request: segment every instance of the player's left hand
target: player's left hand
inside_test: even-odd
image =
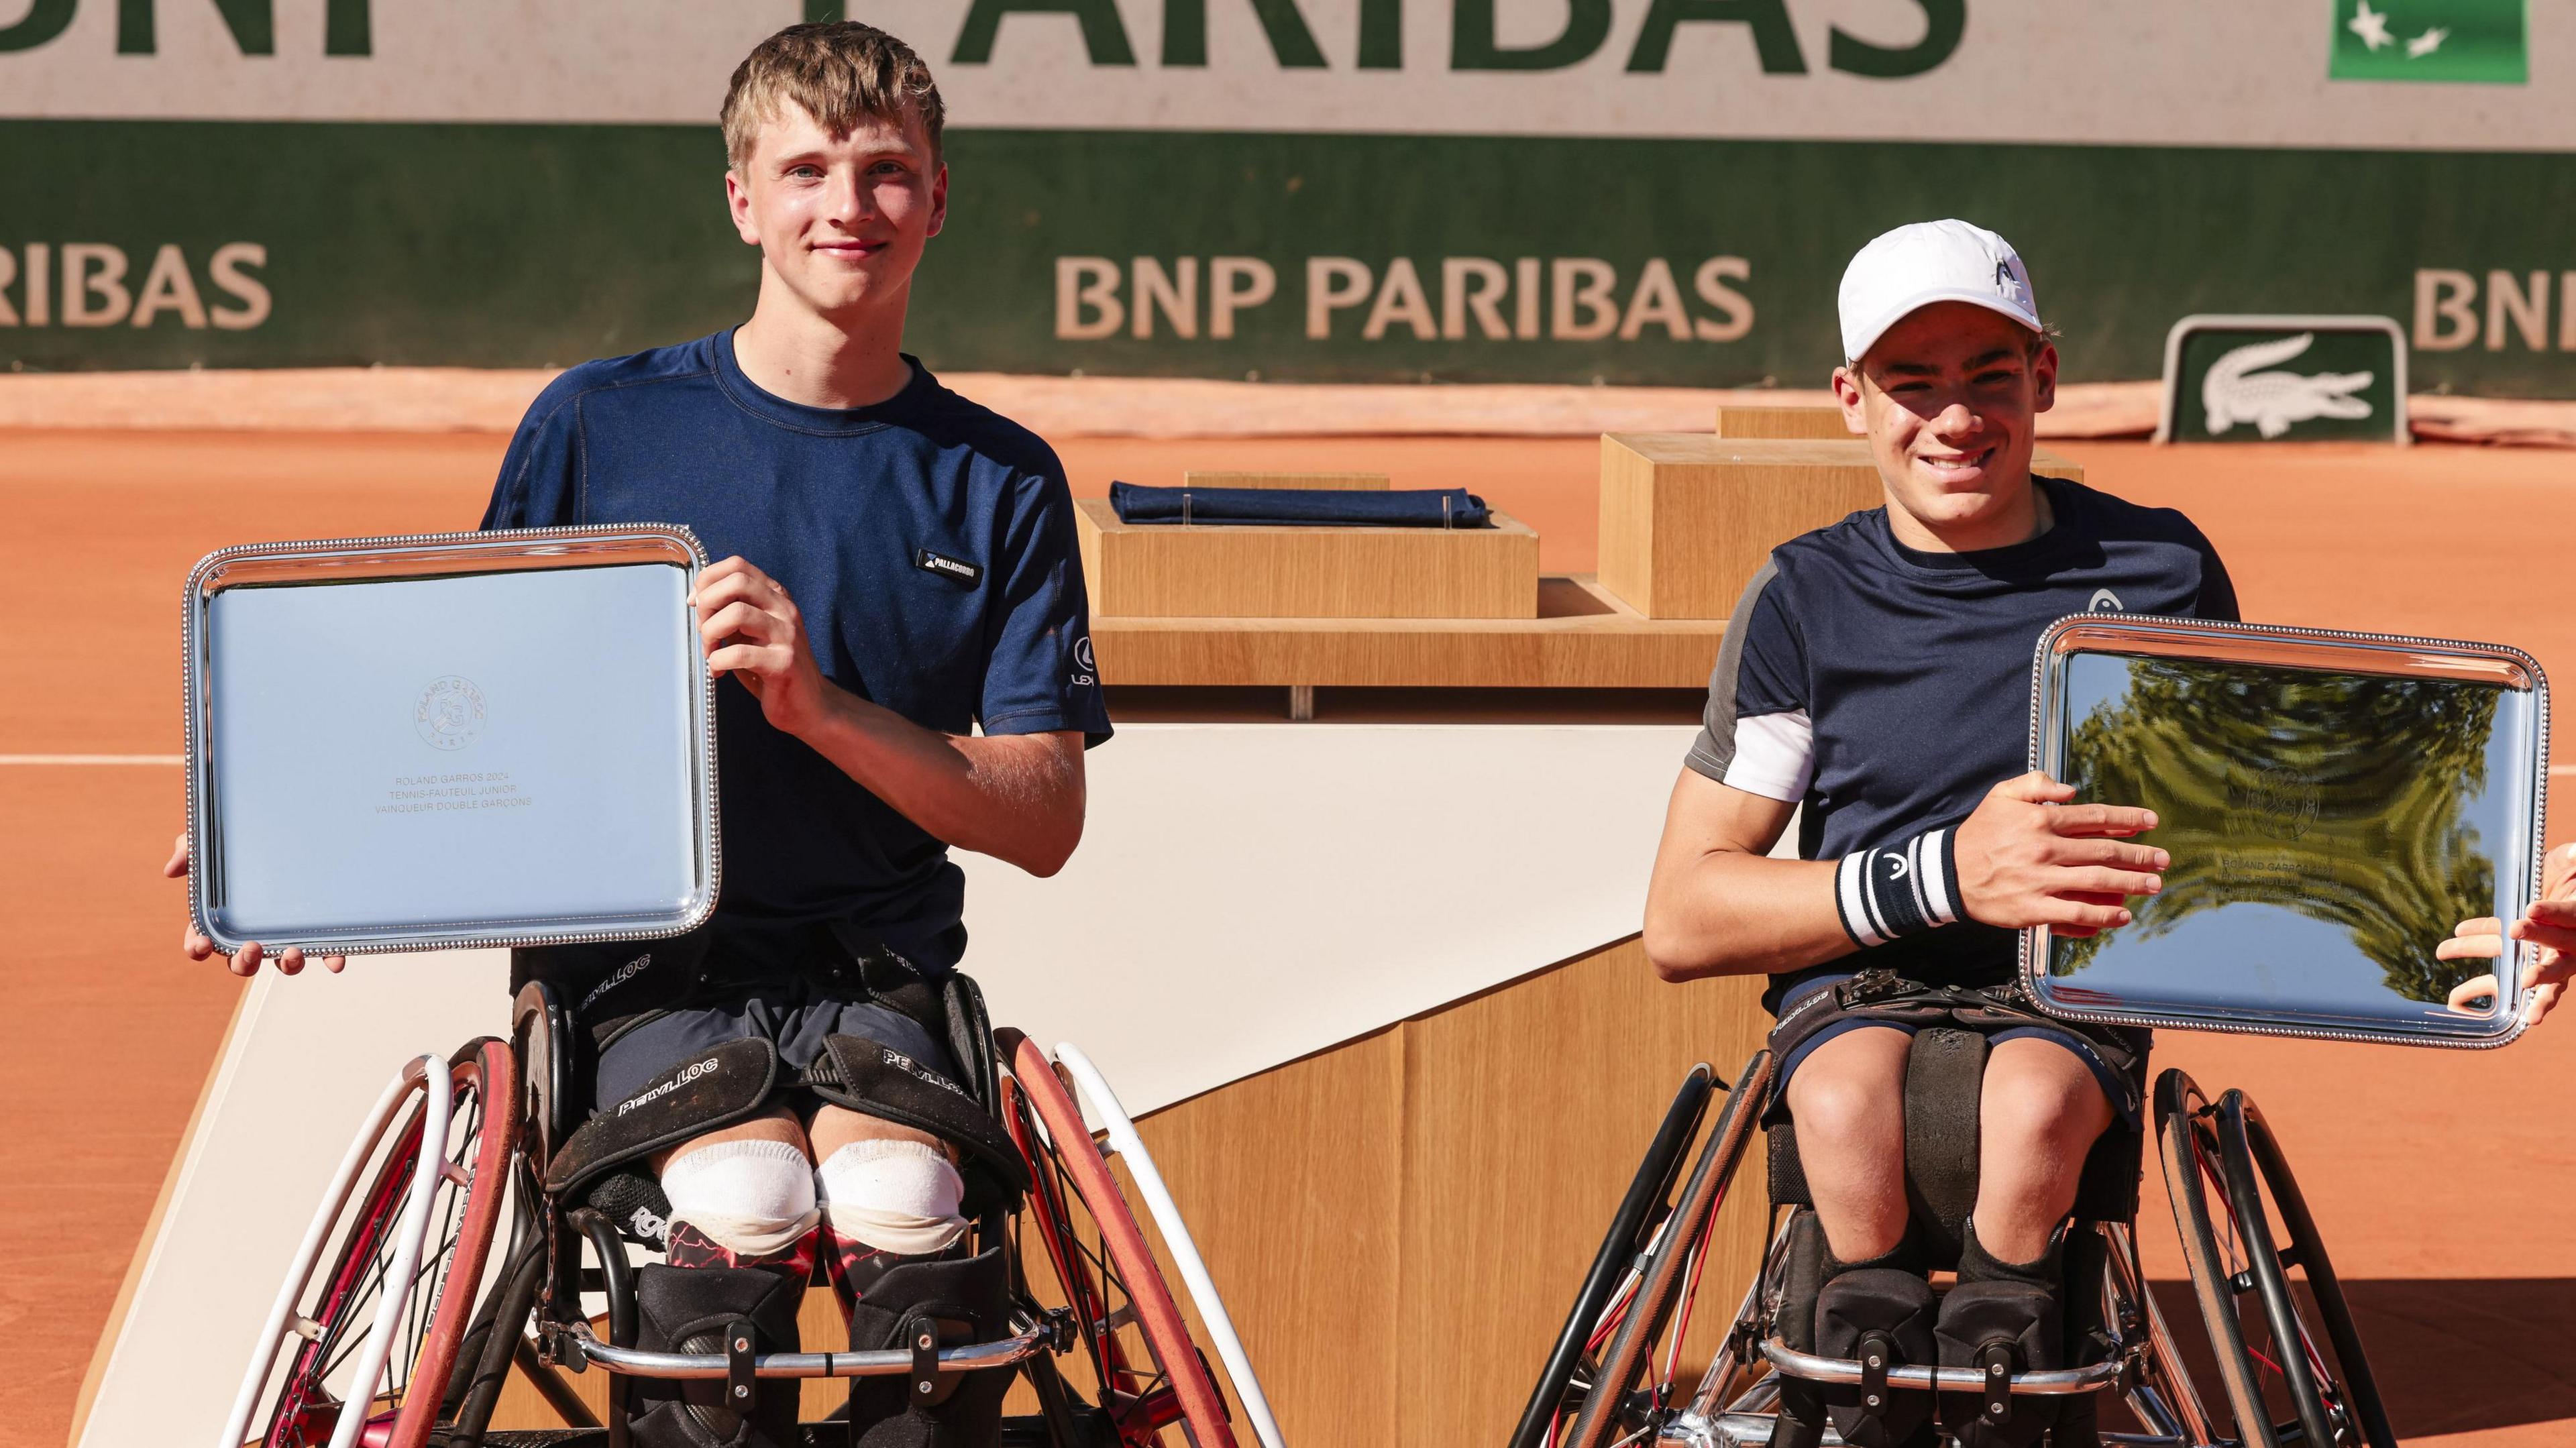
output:
[[[802,737],[820,722],[825,710],[827,686],[814,657],[800,612],[784,587],[744,559],[734,555],[703,571],[691,601],[699,616],[702,642],[711,672],[734,675],[760,701],[766,720],[782,731]]]
[[[2542,894],[2507,930],[2495,916],[2462,921],[2436,951],[2437,959],[2498,959],[2507,937],[2540,946],[2526,983],[2534,987],[2526,1018],[2535,1025],[2550,1013],[2576,972],[2576,842],[2558,847],[2546,857]],[[2448,1002],[2453,1009],[2468,1010],[2480,999],[2493,997],[2499,986],[2492,974],[2467,979],[2451,991]]]

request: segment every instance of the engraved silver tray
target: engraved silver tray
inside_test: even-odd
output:
[[[2034,927],[2021,940],[2022,977],[2045,1012],[2073,1020],[2471,1048],[2501,1046],[2520,1033],[2528,947],[2511,946],[2502,961],[2437,961],[2433,950],[2465,918],[2519,916],[2539,889],[2547,777],[2548,687],[2540,667],[2520,650],[2476,643],[2115,614],[2064,618],[2041,636],[2034,661],[2031,763],[2091,801],[2154,808],[2159,827],[2138,838],[2172,857],[2161,895],[2130,900],[2134,923],[2081,940]],[[2449,1007],[2450,990],[2496,966],[2506,986],[2483,1006]]]
[[[653,938],[685,932],[713,911],[719,880],[712,690],[688,600],[706,555],[686,528],[636,525],[296,542],[226,548],[202,558],[186,580],[183,623],[191,914],[197,928],[227,952],[248,943],[345,953]]]

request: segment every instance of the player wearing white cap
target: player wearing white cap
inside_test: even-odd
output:
[[[2156,826],[2152,812],[2110,803],[2069,804],[2076,791],[2025,768],[2029,664],[2039,632],[2067,613],[2108,610],[2234,619],[2237,598],[2213,547],[2185,517],[2030,472],[2035,419],[2053,404],[2058,361],[2023,261],[1999,235],[1958,220],[1904,225],[1861,248],[1839,288],[1844,363],[1831,379],[1847,425],[1870,443],[1886,504],[1777,547],[1731,616],[1700,733],[1674,790],[1649,892],[1643,944],[1666,978],[1768,973],[1775,1074],[1772,1119],[1794,1119],[1798,1158],[1825,1240],[1811,1319],[1780,1324],[1791,1345],[1846,1358],[1873,1332],[1904,1362],[1969,1366],[2002,1342],[2020,1370],[2062,1366],[2061,1247],[2090,1146],[2117,1121],[2139,1127],[2145,1034],[2041,1017],[2018,988],[2015,931],[2038,923],[2074,935],[2129,923],[2126,898],[2159,891],[2167,855],[2132,838]],[[1907,1194],[1906,1084],[1915,1029],[1964,1025],[1989,1041],[1977,1107],[1978,1179],[1964,1223],[1917,1220]],[[1937,1432],[1927,1395],[1900,1393],[1871,1413],[1856,1388],[1820,1393],[1785,1383],[1778,1448],[1815,1443],[1827,1416],[1856,1445],[1928,1444]],[[2555,1002],[2576,942],[2576,902],[2541,900],[2508,933],[2544,947],[2534,1017]],[[2055,1398],[2022,1398],[2005,1424],[1979,1421],[1975,1395],[1955,1394],[1952,1428],[1965,1448],[2030,1444],[2055,1421]],[[2490,920],[2461,923],[2445,958],[2492,957],[2506,931]],[[1958,1282],[1937,1305],[1922,1273],[1955,1257]],[[1767,859],[1795,813],[1801,824],[1797,859]],[[2548,895],[2564,898],[2576,855],[2553,856]]]
[[[2138,1120],[2145,1043],[2136,1033],[2079,1028],[2040,1017],[2015,997],[2014,931],[2038,923],[2074,933],[2128,922],[2123,898],[2158,891],[2165,853],[2128,839],[2155,824],[2147,810],[2068,802],[2074,791],[2022,768],[2030,649],[2049,621],[2091,608],[2234,618],[2235,594],[2213,548],[2185,518],[2030,472],[2036,416],[2052,405],[2058,362],[2022,259],[1997,235],[1955,219],[1900,227],[1863,247],[1843,278],[1839,301],[1845,363],[1832,376],[1847,426],[1869,440],[1886,504],[1778,547],[1731,617],[1705,719],[1673,794],[1648,901],[1644,945],[1666,978],[1767,972],[1778,1083],[1771,1110],[1795,1119],[1800,1160],[1827,1243],[1813,1348],[1844,1357],[1863,1331],[1886,1333],[1902,1361],[1968,1363],[1992,1340],[2013,1342],[2022,1368],[2057,1366],[2058,1243],[2090,1144],[2117,1119]],[[1937,1311],[1924,1277],[1926,1225],[1910,1220],[1905,1173],[1905,1082],[1915,1026],[1971,1024],[1991,1042],[1981,1101],[1979,1189],[1956,1250],[1959,1282]],[[1924,1394],[1863,1414],[1856,1391],[1824,1406],[1849,1441],[1903,1444],[1936,1432]],[[2048,1425],[2038,1399],[2006,1425],[1960,1424],[1969,1444],[2028,1442]],[[1802,806],[1798,860],[1766,858]],[[1785,1403],[1793,1435],[1804,1405]]]

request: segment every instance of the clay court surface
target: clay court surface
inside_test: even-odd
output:
[[[181,774],[167,761],[179,748],[177,601],[188,564],[213,547],[247,541],[471,528],[506,440],[492,435],[0,431],[0,513],[16,564],[12,626],[0,636],[0,916],[9,924],[0,995],[13,1006],[0,1071],[0,1330],[15,1368],[0,1377],[0,1446],[62,1444],[81,1379],[241,987],[230,975],[179,956],[183,888],[157,875],[181,816]],[[2213,1088],[2242,1084],[2262,1104],[2289,1148],[2360,1312],[2398,1429],[2411,1441],[2500,1446],[2576,1443],[2576,1212],[2576,1145],[2566,1118],[2576,1071],[2576,1018],[2494,1054],[2165,1035],[2158,1054]],[[2576,454],[2560,451],[2322,446],[2274,451],[2061,442],[2098,488],[2189,511],[2228,558],[2249,619],[2505,641],[2531,651],[2565,688],[2575,677]],[[1597,442],[1591,439],[1062,440],[1077,494],[1103,495],[1111,479],[1176,484],[1184,467],[1387,470],[1399,486],[1465,485],[1540,530],[1547,572],[1589,571],[1593,562]],[[2181,1278],[2161,1191],[2151,1182],[2142,1226],[2151,1276]],[[243,1201],[238,1210],[306,1215],[309,1202]],[[1320,717],[1367,706],[1325,690]],[[2550,838],[2576,833],[2576,817],[2559,808]]]

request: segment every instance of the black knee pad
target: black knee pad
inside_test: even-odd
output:
[[[1988,1373],[1999,1360],[2012,1372],[2055,1369],[2061,1365],[2062,1309],[2057,1289],[2028,1281],[1965,1281],[1952,1288],[1942,1304],[1935,1330],[1941,1365]],[[2061,1402],[2054,1397],[2016,1396],[2001,1400],[2008,1412],[1998,1420],[1984,1395],[1944,1392],[1941,1406],[1942,1418],[1963,1448],[2030,1448],[2058,1422]]]
[[[907,1262],[891,1267],[869,1284],[850,1309],[849,1343],[854,1351],[911,1349],[926,1326],[942,1349],[1001,1339],[1009,1330],[1009,1272],[997,1246],[971,1258]],[[852,1378],[848,1412],[853,1448],[999,1448],[1002,1404],[1015,1373],[996,1370],[938,1374],[931,1393],[920,1394],[910,1376]]]
[[[640,1268],[637,1279],[638,1346],[647,1351],[724,1354],[726,1330],[738,1321],[751,1323],[754,1353],[794,1352],[801,1346],[797,1315],[806,1284],[801,1278],[766,1268],[673,1267],[654,1263]],[[678,1380],[635,1377],[630,1383],[630,1440],[639,1448],[798,1448],[798,1382],[776,1379],[759,1382],[749,1407],[727,1401],[728,1386],[724,1379]]]
[[[1816,1353],[1851,1360],[1883,1355],[1888,1366],[1927,1365],[1933,1362],[1935,1299],[1929,1283],[1919,1275],[1897,1268],[1863,1267],[1842,1272],[1825,1283],[1816,1300]],[[1860,1448],[1901,1448],[1928,1434],[1932,1418],[1931,1394],[1919,1391],[1886,1390],[1881,1403],[1871,1404],[1864,1386],[1832,1385],[1822,1393],[1829,1416],[1845,1442]]]

